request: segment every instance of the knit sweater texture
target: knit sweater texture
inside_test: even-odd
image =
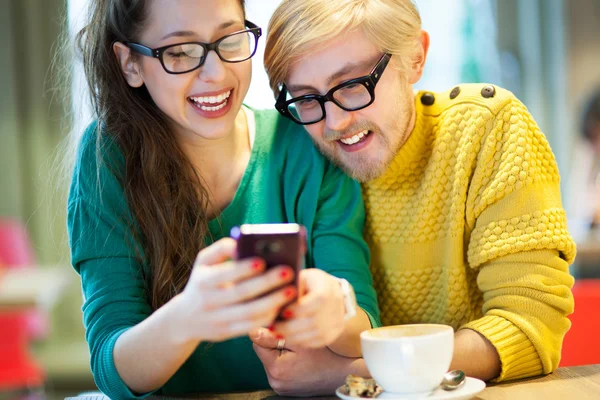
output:
[[[420,92],[416,94],[416,117],[414,129],[385,173],[378,178],[363,185],[367,216],[365,235],[372,252],[371,268],[384,325],[415,323],[444,323],[459,329],[472,329],[486,337],[497,349],[502,365],[499,381],[551,373],[559,364],[563,338],[570,326],[567,315],[573,312],[574,304],[571,289],[574,281],[568,270],[577,250],[567,230],[566,216],[561,201],[558,168],[549,144],[525,106],[508,91],[494,86],[494,97],[484,97],[481,84],[460,85],[460,93],[454,98],[448,93]],[[435,97],[434,104],[425,105],[421,98],[426,93]]]

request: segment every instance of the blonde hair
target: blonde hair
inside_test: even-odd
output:
[[[279,87],[287,76],[291,64],[312,50],[346,32],[358,29],[362,29],[366,36],[380,51],[390,53],[394,56],[401,70],[406,68],[412,63],[421,34],[421,19],[415,4],[410,0],[284,0],[275,11],[269,23],[264,62],[271,86],[276,97],[279,93]]]

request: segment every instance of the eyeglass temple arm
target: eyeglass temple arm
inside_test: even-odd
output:
[[[381,77],[383,71],[384,71],[388,64],[390,60],[392,55],[389,53],[385,53],[382,57],[380,61],[375,67],[371,75],[373,82],[373,84],[377,84],[377,83]]]
[[[142,45],[134,43],[128,42],[124,43],[130,48],[140,54],[152,57],[156,56],[155,55],[152,49]]]
[[[284,105],[286,97],[287,91],[285,84],[282,84],[278,95],[276,99],[275,108],[280,111],[286,114],[288,113],[287,107]]]
[[[253,23],[248,20],[245,20],[245,23],[246,27],[251,29],[260,28],[257,25]]]

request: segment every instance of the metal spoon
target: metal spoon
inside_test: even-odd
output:
[[[464,372],[460,370],[454,370],[447,372],[444,376],[440,386],[444,390],[451,391],[459,388],[464,385],[466,380],[466,376]]]

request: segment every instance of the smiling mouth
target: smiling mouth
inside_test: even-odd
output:
[[[218,111],[225,107],[232,92],[232,90],[230,90],[217,96],[210,96],[188,97],[189,101],[195,106],[204,111]]]
[[[363,141],[372,133],[370,130],[364,130],[350,137],[339,139],[339,143],[340,142],[345,145],[349,146],[354,145]]]

